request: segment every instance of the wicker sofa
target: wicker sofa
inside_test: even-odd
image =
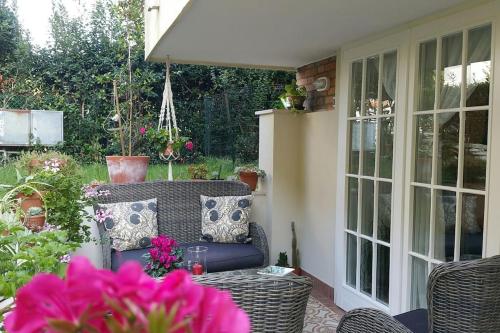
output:
[[[201,230],[201,212],[200,195],[213,196],[240,196],[252,194],[249,188],[245,183],[231,181],[155,181],[131,184],[109,184],[100,186],[99,190],[109,190],[110,195],[101,198],[100,203],[130,202],[157,198],[157,214],[159,234],[165,234],[173,237],[184,247],[203,244],[209,248],[207,259],[207,268],[209,272],[213,272],[267,266],[269,262],[269,253],[267,239],[263,228],[256,223],[250,223],[250,235],[252,242],[248,244],[224,244],[200,242]],[[130,260],[142,261],[142,256],[148,249],[142,249],[118,252],[111,249],[111,242],[103,225],[98,224],[103,255],[103,266],[116,271],[123,262]]]
[[[500,255],[489,258],[463,262],[452,262],[439,265],[431,272],[428,282],[427,296],[428,310],[419,309],[393,317],[381,311],[373,309],[356,309],[346,313],[336,329],[338,333],[375,333],[448,332],[487,333],[500,332]]]

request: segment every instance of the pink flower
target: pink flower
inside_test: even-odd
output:
[[[141,135],[145,135],[146,133],[146,128],[145,127],[141,127],[139,130],[139,131]]]
[[[175,333],[247,333],[251,330],[248,316],[233,302],[229,293],[201,286],[193,282],[186,271],[178,270],[171,273],[160,283],[144,273],[140,265],[134,262],[127,263],[116,273],[106,270],[95,269],[85,257],[75,257],[69,264],[65,280],[51,274],[38,274],[26,285],[18,291],[15,308],[5,319],[5,327],[8,333],[71,332],[75,331],[108,333],[117,331],[117,328],[108,326],[109,316],[113,318],[116,325],[121,326],[119,331],[130,329],[130,322],[134,320],[134,332],[148,332],[149,322],[148,315],[163,306],[168,315],[176,306],[180,306],[173,317],[172,326],[186,322]]]
[[[192,151],[194,147],[194,145],[192,141],[187,141],[185,144],[185,148],[190,151]]]

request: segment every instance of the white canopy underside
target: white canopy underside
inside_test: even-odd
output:
[[[160,6],[159,10],[146,11],[146,38],[149,42],[146,52],[147,59],[153,61],[164,61],[169,54],[173,62],[273,68],[296,68],[333,55],[341,45],[375,33],[381,32],[464,2],[471,2],[471,0],[268,0],[184,0],[185,6],[181,9],[179,4],[180,0],[160,0],[156,3]],[[167,18],[158,12],[171,10],[168,22],[158,22]],[[148,25],[156,28],[155,34],[148,33]]]

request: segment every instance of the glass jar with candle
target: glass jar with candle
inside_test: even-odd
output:
[[[206,263],[207,255],[208,248],[204,246],[194,246],[192,247],[188,247],[187,252],[187,259],[186,257],[187,265],[187,269],[194,275],[201,275],[207,273],[207,267]]]

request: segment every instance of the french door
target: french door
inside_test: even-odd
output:
[[[500,104],[500,86],[495,86],[495,78],[500,77],[500,69],[493,63],[500,58],[500,34],[494,32],[500,24],[500,0],[411,28],[396,34],[342,50],[339,101],[339,149],[336,239],[336,269],[335,300],[338,305],[347,310],[358,307],[376,307],[393,314],[426,306],[427,279],[431,270],[439,263],[480,258],[500,253],[500,188],[490,188],[490,184],[500,184],[500,118],[494,106]]]
[[[337,242],[342,244],[343,259],[337,269],[342,271],[342,279],[335,291],[336,304],[347,309],[363,306],[379,307],[383,309],[389,309],[389,304],[399,304],[398,293],[393,292],[394,288],[399,289],[401,280],[398,276],[401,263],[402,194],[403,172],[400,166],[403,162],[404,139],[400,136],[404,133],[405,111],[405,87],[404,71],[407,65],[407,36],[402,34],[349,50],[342,55],[342,78],[349,82],[341,99],[347,111],[342,121],[345,127],[346,157],[339,182],[344,185],[339,207],[345,207],[343,216],[344,224],[337,228]]]
[[[477,24],[431,36],[414,44],[415,62],[414,82],[408,130],[410,134],[407,151],[411,153],[408,166],[407,209],[408,231],[405,251],[406,283],[408,293],[404,294],[406,309],[427,308],[426,291],[428,274],[438,263],[481,258],[485,252],[485,231],[488,196],[488,176],[490,141],[491,94],[492,70],[492,26],[490,22]]]

